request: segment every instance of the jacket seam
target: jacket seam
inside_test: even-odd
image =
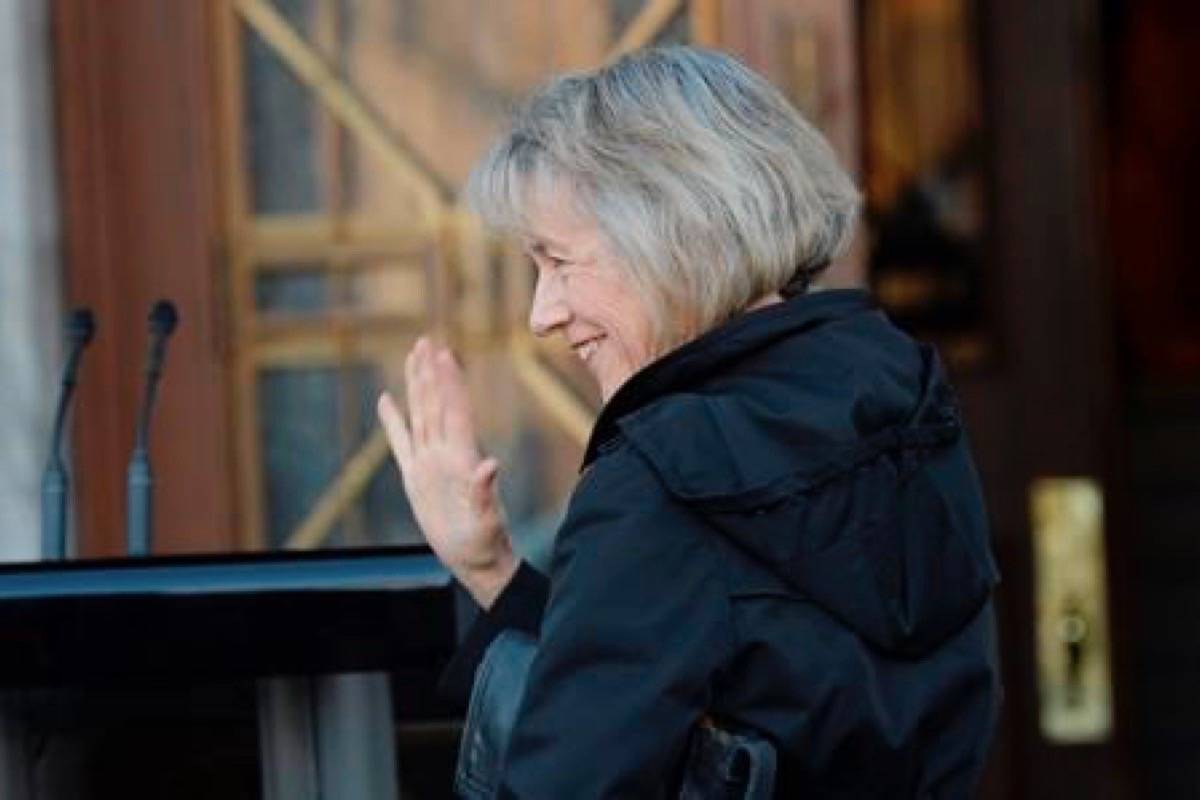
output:
[[[961,428],[954,422],[915,428],[896,427],[885,429],[845,448],[816,467],[805,467],[782,473],[769,481],[732,492],[689,494],[677,487],[655,466],[655,473],[668,493],[679,501],[712,511],[744,511],[785,502],[799,494],[820,490],[889,454],[906,452],[931,453],[950,448],[961,436]],[[646,455],[646,460],[653,464],[657,460]]]

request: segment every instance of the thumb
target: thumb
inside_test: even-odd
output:
[[[497,459],[489,457],[483,460],[475,467],[470,480],[469,497],[471,508],[480,517],[498,514],[497,488],[497,481],[499,469],[499,463]]]

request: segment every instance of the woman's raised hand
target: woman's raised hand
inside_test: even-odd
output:
[[[439,559],[455,575],[480,605],[487,609],[514,574],[517,566],[497,492],[498,462],[493,458],[483,458],[478,447],[464,375],[450,351],[420,337],[406,358],[405,371],[409,417],[407,421],[388,392],[379,397],[378,414],[400,469],[406,493],[421,531]]]

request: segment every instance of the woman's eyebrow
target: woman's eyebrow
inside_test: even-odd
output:
[[[531,239],[527,249],[531,252],[538,255],[550,257],[552,252],[558,254],[565,255],[569,252],[564,245],[558,243],[553,240],[547,240],[539,238]]]

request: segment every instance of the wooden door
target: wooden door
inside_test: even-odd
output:
[[[1105,262],[1098,246],[1100,214],[1098,8],[1089,4],[866,0],[860,5],[864,84],[865,179],[872,244],[868,273],[879,297],[903,325],[940,345],[963,400],[993,523],[994,545],[1003,575],[997,598],[1005,695],[1002,722],[982,793],[989,798],[1131,797],[1128,697],[1125,683],[1128,636],[1123,552],[1131,532],[1122,516],[1123,489],[1116,463],[1115,391]],[[1065,529],[1085,543],[1073,565],[1049,557]],[[1087,521],[1071,527],[1046,515],[1065,506],[1084,508]]]

